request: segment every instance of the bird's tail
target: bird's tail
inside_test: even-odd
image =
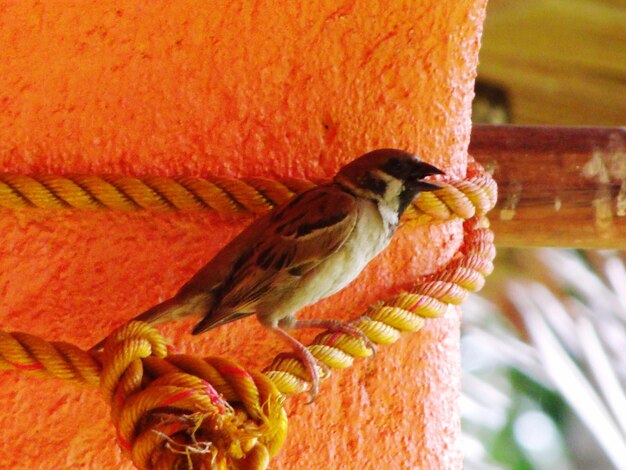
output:
[[[179,295],[163,301],[128,321],[140,321],[155,325],[161,323],[177,320],[184,317],[194,315],[205,315],[211,304],[210,300],[213,296],[203,293],[190,296],[183,297]],[[102,348],[106,340],[106,338],[101,341],[91,348],[92,352]]]
[[[173,297],[162,302],[152,307],[135,317],[130,321],[142,321],[154,325],[170,321],[176,320],[191,314],[191,307],[190,302],[184,302],[177,298]]]

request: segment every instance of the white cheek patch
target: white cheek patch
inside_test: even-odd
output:
[[[386,182],[386,189],[383,198],[388,207],[396,211],[398,210],[400,201],[400,195],[405,187],[403,182],[384,172],[376,169],[373,173],[378,178]]]

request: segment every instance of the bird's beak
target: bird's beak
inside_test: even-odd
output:
[[[411,173],[410,186],[420,191],[435,191],[442,188],[436,183],[432,183],[422,180],[428,176],[441,175],[445,175],[444,172],[435,166],[425,162],[419,162]]]
[[[437,175],[443,175],[446,173],[433,165],[424,162],[420,162],[417,169],[415,173],[415,178],[420,179],[424,178],[428,176]]]
[[[411,186],[416,189],[420,192],[433,191],[435,191],[444,187],[434,183],[433,183],[422,181],[418,181],[411,185]]]
[[[442,170],[430,164],[420,161],[412,176],[414,177],[411,186],[421,192],[426,191],[432,191],[436,190],[441,189],[441,186],[435,183],[423,181],[423,178],[430,176],[437,175],[441,175],[446,174]]]

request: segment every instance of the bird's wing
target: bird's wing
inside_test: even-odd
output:
[[[241,258],[235,265],[229,280],[222,286],[222,294],[212,310],[193,330],[194,334],[199,333],[255,312],[256,305],[267,295],[275,295],[279,292],[288,292],[296,287],[297,282],[310,271],[340,248],[349,237],[356,225],[357,211],[356,198],[334,185],[327,185],[305,192],[272,213],[263,229],[256,233],[257,238],[246,257]]]

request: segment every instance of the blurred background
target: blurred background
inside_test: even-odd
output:
[[[462,351],[464,373],[462,406],[465,465],[466,469],[594,469],[626,469],[626,257],[623,252],[562,249],[499,248],[496,267],[484,290],[465,303]],[[473,112],[474,124],[626,126],[626,0],[490,0],[485,25]]]

